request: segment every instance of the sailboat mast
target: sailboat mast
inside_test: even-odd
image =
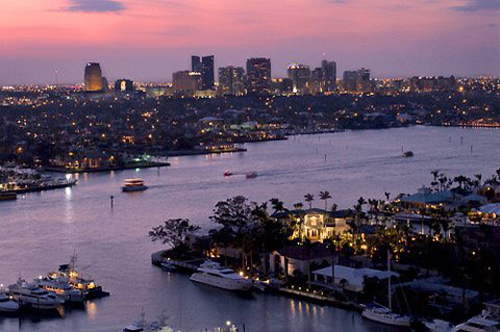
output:
[[[389,273],[388,278],[388,305],[390,310],[392,310],[392,299],[391,280],[391,273],[390,275],[391,269],[391,257],[390,250],[388,250],[387,253],[387,268]]]

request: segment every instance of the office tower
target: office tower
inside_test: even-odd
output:
[[[201,59],[200,56],[196,56],[195,55],[191,56],[191,71],[193,72],[197,72],[201,73],[202,69]]]
[[[103,82],[101,69],[99,63],[87,63],[84,74],[84,90],[90,92],[103,91]]]
[[[202,86],[201,75],[199,72],[185,71],[181,71],[173,73],[173,87],[176,95],[180,95],[189,96],[193,96],[196,91],[200,90]]]
[[[114,88],[115,92],[124,93],[131,93],[134,91],[133,82],[132,80],[126,79],[120,79],[115,81],[115,85]]]
[[[226,67],[221,67],[218,72],[219,78],[219,92],[223,95],[240,95],[244,94],[244,69],[241,67],[228,66]]]
[[[312,83],[311,92],[314,94],[322,94],[330,92],[334,92],[336,89],[336,63],[333,61],[330,62],[326,60],[323,60],[320,67],[315,68],[312,73]]]
[[[247,60],[247,90],[248,94],[252,94],[263,95],[270,93],[271,71],[271,60],[267,58],[251,58]]]
[[[350,92],[372,92],[372,83],[370,79],[370,69],[361,68],[361,69],[354,71],[345,71],[343,75],[343,86],[345,91]]]
[[[191,62],[192,72],[197,72],[201,74],[202,85],[202,89],[205,90],[212,89],[214,85],[215,80],[214,59],[214,55],[204,56],[200,58],[200,56],[191,56]]]
[[[292,81],[292,89],[293,93],[301,95],[308,94],[310,85],[311,77],[311,72],[309,66],[294,63],[288,66],[287,70],[288,76]]]

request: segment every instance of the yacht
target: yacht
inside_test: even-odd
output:
[[[256,178],[258,176],[257,172],[251,172],[246,174],[246,178],[249,179]]]
[[[191,281],[197,282],[210,285],[227,290],[242,291],[247,291],[251,289],[252,285],[252,281],[238,274],[233,270],[223,266],[218,263],[207,260],[199,267],[197,272],[193,274],[190,278]]]
[[[34,282],[35,285],[49,292],[51,292],[66,302],[73,303],[83,303],[85,299],[86,295],[83,290],[75,289],[70,285],[67,278],[62,278],[62,277],[54,279],[48,278],[44,278],[40,277],[39,279],[35,279]]]
[[[145,182],[141,179],[126,179],[124,184],[122,187],[122,191],[125,192],[132,192],[143,191],[149,188],[143,183]]]
[[[362,316],[373,321],[389,325],[410,327],[411,323],[411,317],[402,315],[396,313],[392,311],[392,294],[391,279],[389,275],[388,280],[388,295],[389,307],[385,307],[377,304],[372,305],[365,308],[362,313]],[[388,268],[388,272],[390,272],[391,261],[391,257],[389,251],[388,253],[387,264]]]
[[[0,313],[13,313],[18,312],[20,308],[19,304],[12,300],[3,290],[0,290]]]
[[[497,318],[490,315],[487,310],[483,310],[482,314],[473,317],[463,323],[458,325],[451,330],[453,332],[500,332],[500,320]]]
[[[25,305],[35,309],[39,309],[46,310],[56,309],[62,305],[64,301],[60,299],[54,294],[50,293],[45,290],[40,288],[33,284],[29,284],[21,278],[19,278],[17,283],[9,286],[9,293],[15,301],[22,305]]]

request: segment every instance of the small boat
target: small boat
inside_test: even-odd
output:
[[[249,172],[251,173],[247,173],[246,176],[247,179],[255,178],[259,175],[255,172]]]
[[[124,184],[122,187],[122,191],[125,192],[132,192],[143,191],[149,188],[143,183],[145,182],[141,179],[126,179]]]
[[[17,199],[17,194],[13,192],[1,192],[0,195],[0,201],[4,201],[15,200]]]
[[[16,313],[20,308],[19,304],[14,301],[2,290],[0,290],[0,312],[3,313]]]
[[[197,282],[228,290],[239,291],[248,291],[252,288],[253,282],[249,279],[245,278],[231,269],[223,266],[218,263],[206,260],[190,278],[191,281]]]
[[[53,310],[58,308],[63,305],[64,301],[58,298],[55,294],[47,292],[46,290],[40,288],[34,284],[28,284],[23,278],[19,278],[17,283],[13,284],[8,287],[9,293],[13,300],[17,301],[19,304],[30,307],[34,309],[47,310]]]
[[[224,176],[227,177],[234,175],[233,174],[233,173],[229,171],[225,171],[227,172],[224,172]]]
[[[123,332],[175,332],[172,328],[165,323],[167,319],[164,313],[162,313],[158,321],[147,322],[145,318],[145,313],[146,312],[142,311],[140,319],[132,324],[124,327]]]
[[[177,267],[172,263],[167,261],[168,262],[163,262],[160,264],[163,270],[171,272],[176,271],[177,271]]]
[[[452,324],[446,321],[438,319],[434,319],[434,320],[427,322],[423,323],[427,329],[431,332],[451,332],[454,327]]]
[[[403,157],[409,158],[407,157],[413,157],[414,155],[415,154],[411,151],[407,151],[403,153]]]

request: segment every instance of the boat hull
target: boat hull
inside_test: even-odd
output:
[[[362,313],[362,316],[368,319],[376,322],[394,326],[411,327],[411,321],[410,317],[402,316],[397,315],[393,313],[385,314],[378,314],[369,309],[365,309]]]
[[[252,283],[246,279],[242,280],[227,279],[203,273],[194,273],[190,278],[190,280],[196,282],[213,286],[219,288],[227,290],[236,291],[249,291],[252,287]]]
[[[123,186],[122,189],[123,192],[136,192],[143,191],[149,188],[147,186],[143,186],[131,187]]]

